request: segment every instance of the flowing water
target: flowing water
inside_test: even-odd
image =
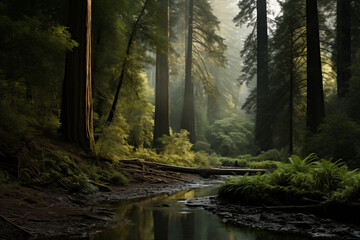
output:
[[[219,217],[202,209],[190,208],[185,205],[187,199],[212,195],[216,195],[216,185],[205,186],[205,185],[201,187],[193,190],[181,191],[171,196],[160,196],[136,202],[132,201],[122,201],[116,204],[109,204],[107,207],[114,209],[120,218],[125,218],[129,220],[129,224],[120,223],[115,229],[106,229],[91,236],[90,240],[194,240],[273,240],[282,239],[301,240],[309,238],[299,236],[237,227],[224,224]]]

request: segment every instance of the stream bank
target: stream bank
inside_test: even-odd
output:
[[[125,186],[113,187],[111,192],[99,192],[90,195],[74,194],[70,194],[65,191],[56,191],[44,188],[17,186],[13,189],[5,191],[0,189],[0,240],[16,240],[55,237],[85,237],[91,233],[93,228],[104,227],[110,227],[116,222],[127,221],[124,219],[118,219],[114,212],[101,206],[101,202],[117,202],[121,200],[138,200],[162,194],[171,195],[178,191],[190,189],[198,187],[202,180],[195,176],[183,176],[187,183],[177,181],[169,183],[160,182],[158,183],[135,183]]]
[[[264,230],[268,230],[278,232],[300,234],[298,235],[308,236],[312,238],[331,239],[360,239],[360,226],[352,224],[343,223],[327,218],[322,218],[309,213],[297,212],[291,212],[276,210],[264,207],[245,206],[237,204],[220,201],[215,195],[202,198],[195,198],[188,201],[186,206],[197,208],[202,208],[219,216],[222,220],[222,222],[232,225],[240,226]]]

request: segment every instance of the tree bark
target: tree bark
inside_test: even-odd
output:
[[[348,91],[350,78],[351,78],[351,0],[337,0],[337,26],[336,49],[337,55],[336,59],[337,73],[337,94],[339,98],[343,98]]]
[[[255,138],[257,143],[260,147],[261,150],[265,151],[271,148],[272,137],[271,130],[271,126],[269,123],[268,115],[269,109],[269,92],[268,69],[268,44],[267,21],[267,11],[266,0],[257,0],[257,104],[256,115]]]
[[[159,146],[158,138],[165,134],[166,135],[170,135],[169,130],[169,64],[168,60],[169,46],[169,0],[162,0],[160,6],[160,12],[162,19],[160,26],[160,31],[164,34],[163,38],[166,39],[165,44],[158,44],[156,51],[156,75],[155,98],[155,118],[154,135],[154,139],[153,146],[155,147]]]
[[[195,118],[194,95],[194,87],[192,79],[192,58],[193,22],[193,8],[194,4],[193,0],[189,0],[189,12],[188,31],[187,52],[186,56],[185,73],[185,83],[184,98],[182,116],[181,124],[181,128],[186,130],[189,132],[189,136],[190,142],[194,144],[196,142],[195,133]]]
[[[61,113],[61,130],[65,137],[70,141],[78,144],[87,151],[94,151],[93,118],[92,90],[91,83],[91,0],[75,1],[69,0],[69,30],[73,39],[80,45],[66,54],[65,75],[63,89]]]
[[[321,58],[320,51],[319,30],[318,15],[317,4],[317,0],[306,0],[307,43],[307,127],[311,133],[316,133],[320,124],[322,120],[325,115],[324,107],[323,86],[322,79]]]

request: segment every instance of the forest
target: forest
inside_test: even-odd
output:
[[[201,207],[217,215],[223,222],[259,230],[245,237],[235,230],[224,229],[217,233],[215,239],[254,239],[252,234],[260,239],[306,239],[310,237],[341,239],[360,239],[360,53],[360,2],[355,0],[43,0],[0,0],[0,226],[0,239],[52,239],[59,236],[83,239],[209,239],[215,223],[197,224],[205,215],[196,216],[193,210],[176,220],[172,200],[185,198],[188,207]],[[213,185],[216,197],[210,199],[201,189],[207,184]],[[140,220],[132,220],[139,229],[129,231],[125,222],[136,214]],[[262,212],[268,220],[253,220],[260,206],[269,206]],[[119,202],[115,210],[101,205],[104,201]],[[231,212],[248,212],[249,216],[228,217]],[[291,225],[292,214],[306,214]],[[148,210],[149,202],[141,200],[155,196],[154,205]],[[277,221],[291,222],[283,228],[275,227]],[[164,200],[159,194],[175,194]],[[152,224],[141,225],[142,217]],[[132,198],[137,204],[122,203]],[[278,216],[276,220],[269,218],[271,214]],[[331,225],[322,218],[331,218]],[[194,188],[196,192],[181,193]],[[135,206],[138,212],[129,214]],[[99,235],[94,228],[102,228]],[[192,229],[191,235],[183,229]],[[280,231],[290,235],[277,235]],[[204,197],[199,203],[196,197]]]

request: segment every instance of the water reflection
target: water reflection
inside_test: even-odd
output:
[[[216,193],[216,188],[212,186],[197,189],[190,191],[183,191],[171,196],[161,196],[139,202],[126,201],[110,206],[116,210],[120,218],[125,218],[129,220],[131,224],[120,224],[117,228],[101,232],[92,236],[90,240],[186,240],[256,240],[267,240],[284,239],[299,240],[308,238],[291,235],[246,229],[224,225],[218,217],[202,209],[194,209],[186,207],[184,200],[191,198],[212,195]]]

